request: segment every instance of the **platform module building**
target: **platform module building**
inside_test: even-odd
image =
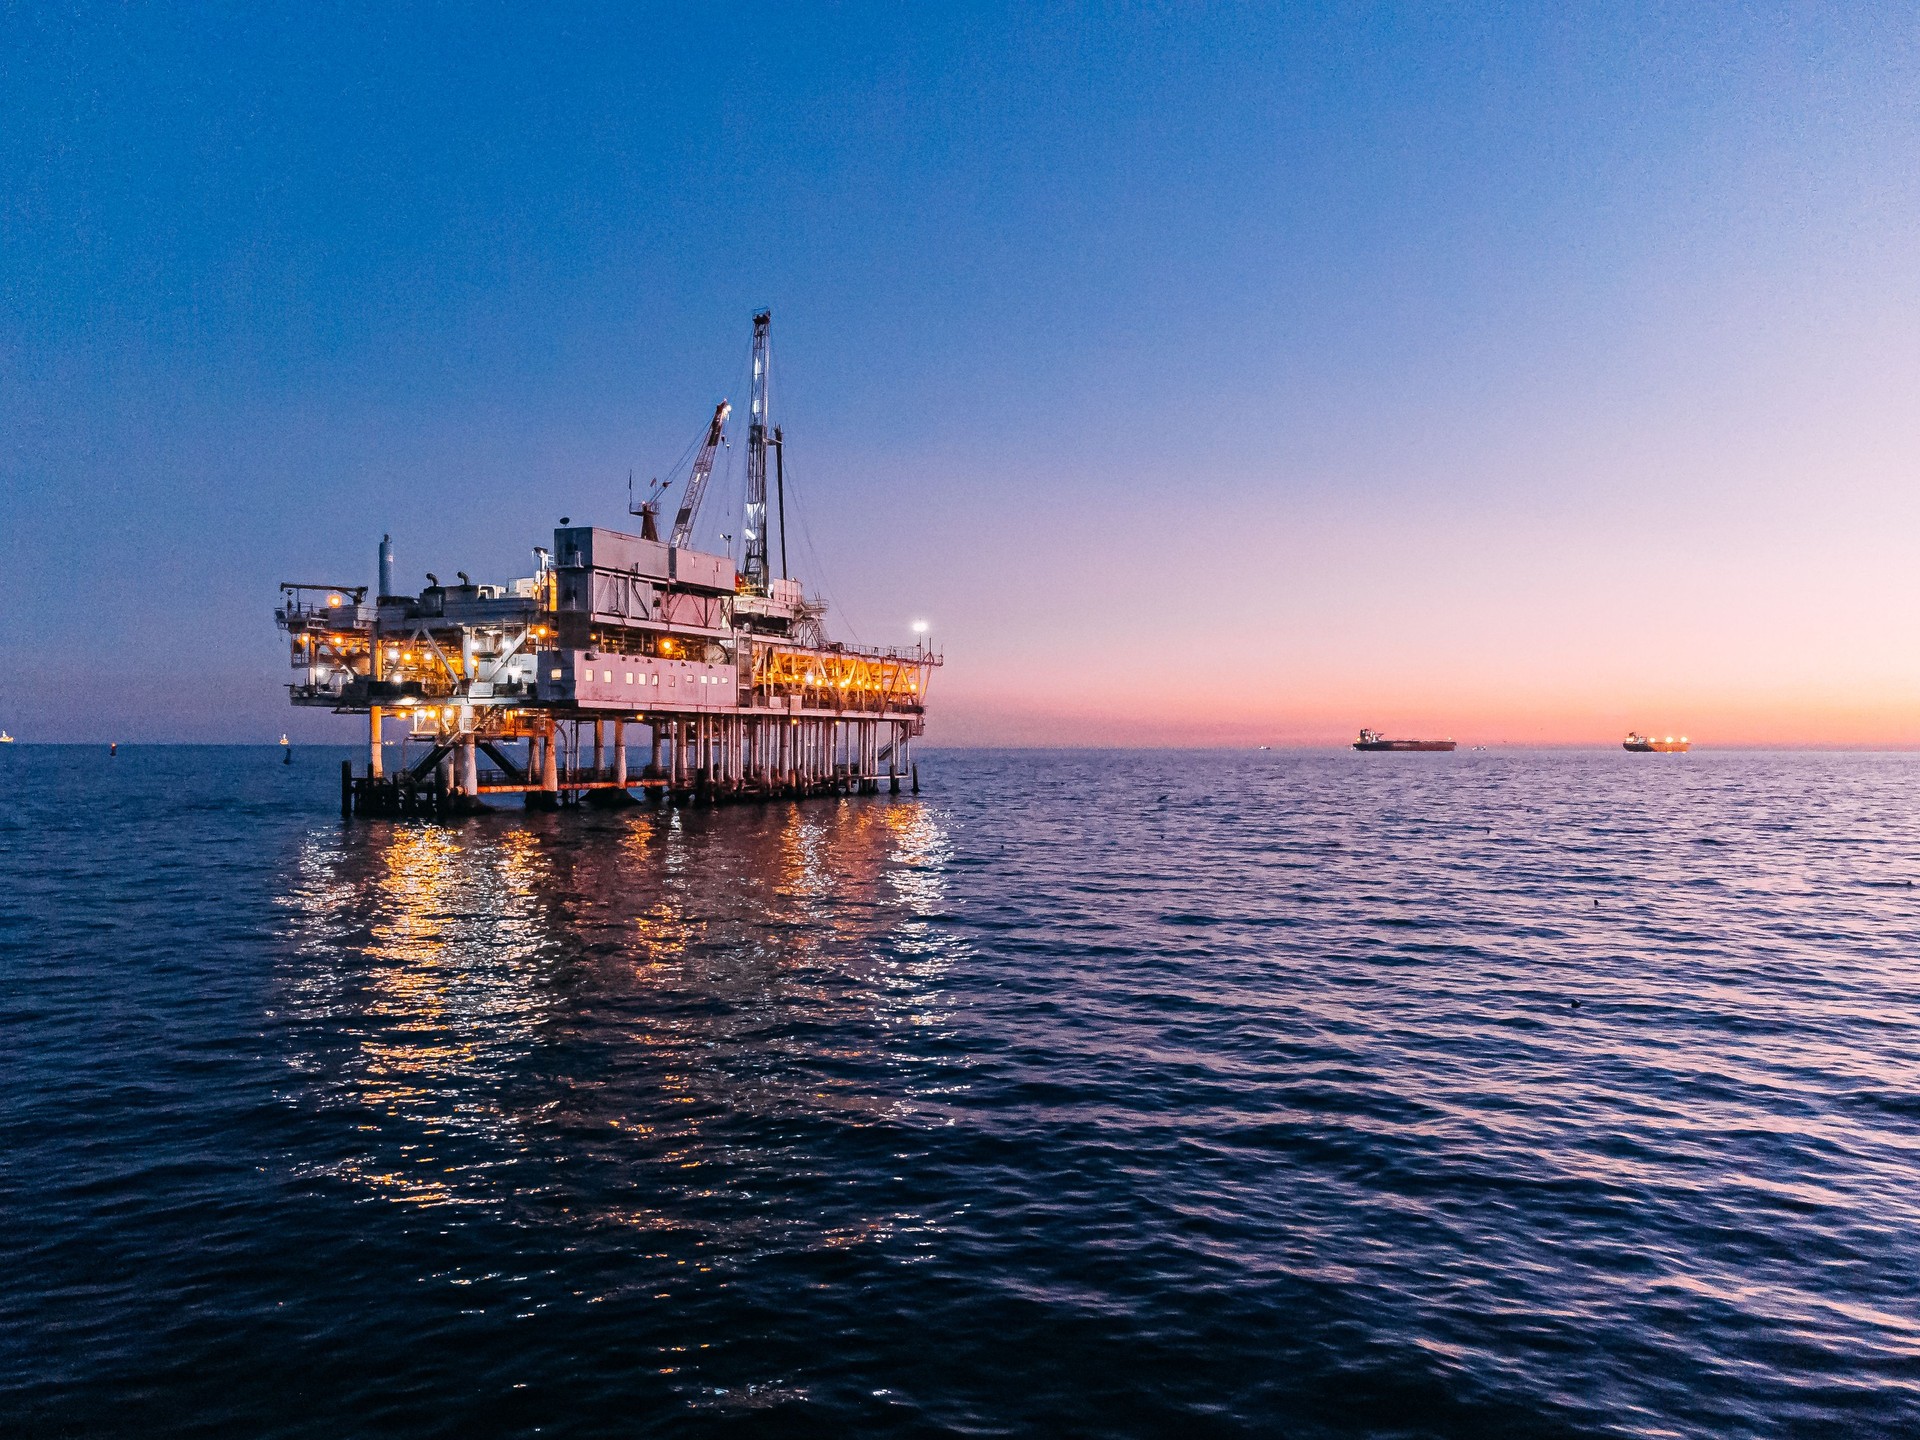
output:
[[[927,642],[900,648],[860,647],[827,639],[823,611],[768,547],[766,453],[775,447],[784,492],[783,438],[765,425],[767,316],[755,316],[754,378],[741,561],[686,545],[730,407],[721,403],[692,469],[670,539],[657,539],[653,502],[639,508],[641,534],[564,523],[535,554],[534,574],[502,585],[430,581],[416,594],[397,594],[392,541],[382,539],[375,588],[286,583],[276,618],[291,642],[292,703],[369,716],[367,763],[342,769],[342,812],[375,814],[479,809],[487,796],[522,794],[530,806],[627,803],[635,794],[713,800],[918,789],[911,742],[923,732],[929,681],[942,660]],[[396,726],[407,743],[393,765],[384,752]]]

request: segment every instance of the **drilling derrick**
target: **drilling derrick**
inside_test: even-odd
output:
[[[770,592],[767,535],[767,431],[770,310],[754,315],[746,494],[743,519],[744,546],[742,568],[743,590],[750,595],[765,596]]]
[[[548,547],[534,546],[535,574],[501,584],[443,583],[432,574],[417,595],[398,592],[392,542],[382,539],[376,586],[287,584],[276,617],[291,643],[292,703],[369,717],[364,770],[342,766],[342,814],[462,813],[487,808],[482,797],[521,795],[530,806],[740,800],[919,789],[910,745],[924,730],[926,688],[942,657],[926,644],[880,649],[827,639],[824,608],[786,568],[784,437],[768,423],[770,313],[754,315],[752,384],[741,560],[691,549],[692,534],[731,409],[721,401],[707,426],[668,543],[655,539],[652,497],[641,508],[640,536],[562,520]],[[777,452],[782,534],[780,574],[770,567],[768,449]],[[643,732],[645,749],[629,763],[629,738]]]

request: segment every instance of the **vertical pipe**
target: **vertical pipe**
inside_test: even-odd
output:
[[[650,760],[648,774],[650,778],[660,778],[662,774],[662,724],[658,717],[654,717],[649,722],[651,742]]]
[[[370,707],[370,753],[368,774],[370,779],[379,780],[384,774],[381,740],[382,709],[377,704]],[[383,671],[381,642],[377,622],[369,632],[369,668],[368,673],[370,685],[383,679]]]
[[[774,440],[776,464],[776,481],[780,535],[781,579],[787,578],[789,573],[787,565],[786,528],[784,501],[784,443],[781,427],[776,426],[774,430]]]
[[[624,718],[614,720],[613,741],[614,749],[615,781],[618,787],[624,789],[628,782],[628,758]]]
[[[604,763],[603,755],[604,741],[604,723],[602,719],[596,718],[593,724],[592,768],[594,772],[593,778],[598,780]]]
[[[557,799],[559,788],[557,753],[557,725],[550,717],[545,723],[542,739],[541,772],[541,788]]]
[[[457,712],[455,787],[460,794],[471,797],[477,795],[477,765],[474,740],[474,713],[470,704],[462,704]],[[465,645],[470,648],[471,640],[465,639]]]

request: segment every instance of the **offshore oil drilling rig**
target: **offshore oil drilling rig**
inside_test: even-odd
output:
[[[942,659],[924,640],[910,648],[861,648],[826,638],[823,606],[786,572],[784,436],[768,423],[770,313],[755,315],[739,558],[691,549],[693,531],[732,409],[722,400],[703,433],[667,540],[658,538],[659,491],[628,510],[640,518],[640,535],[561,522],[550,549],[534,547],[535,574],[501,585],[429,580],[418,594],[399,594],[390,536],[380,542],[377,588],[284,583],[276,618],[291,640],[291,703],[369,716],[364,772],[342,763],[342,815],[457,814],[488,808],[485,796],[520,795],[529,807],[635,804],[634,796],[690,802],[919,789],[910,744],[923,731],[928,680]],[[768,453],[773,455],[779,550],[769,550]],[[402,729],[399,762],[388,765],[389,726]]]

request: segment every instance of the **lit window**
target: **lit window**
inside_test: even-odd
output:
[[[610,684],[613,678],[610,670],[603,670],[602,674],[604,683],[605,682]]]
[[[551,679],[558,680],[562,678],[562,671],[559,667],[551,670]]]
[[[655,673],[652,677],[651,683],[656,686],[659,684],[660,677],[658,673]]]
[[[630,686],[634,683],[634,674],[630,671],[625,674],[625,683]]]

